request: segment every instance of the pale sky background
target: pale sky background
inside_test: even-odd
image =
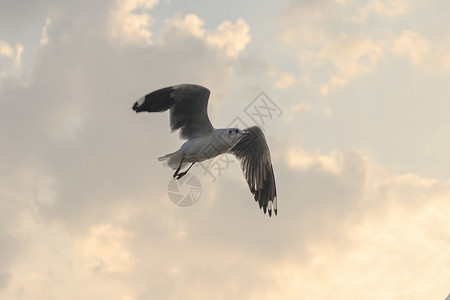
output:
[[[0,1],[0,299],[108,299],[127,300],[164,299],[445,299],[450,292],[450,1],[382,0],[183,1],[179,0]],[[162,166],[155,158],[178,149],[182,142],[169,130],[167,114],[136,114],[130,109],[134,101],[152,90],[180,83],[197,83],[212,89],[209,114],[215,127],[225,127],[236,117],[251,125],[243,110],[263,91],[284,111],[267,122],[264,129],[270,146],[278,188],[279,216],[270,218],[262,213],[253,200],[236,160],[214,182],[197,167],[191,171],[201,180],[203,192],[198,203],[186,209],[175,206],[168,198],[167,187],[173,171]]]

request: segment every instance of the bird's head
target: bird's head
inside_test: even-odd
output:
[[[237,143],[244,137],[250,134],[249,132],[241,129],[235,128],[228,128],[226,129],[225,129],[222,135],[221,135],[223,139],[227,143],[232,147]]]

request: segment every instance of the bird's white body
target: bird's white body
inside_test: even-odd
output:
[[[246,133],[242,130],[231,128],[226,128],[224,129],[216,129],[211,133],[207,135],[191,139],[185,142],[178,151],[166,155],[157,159],[161,161],[167,161],[168,166],[173,169],[177,169],[183,159],[181,168],[185,167],[188,163],[199,162],[216,157],[231,150],[240,140]]]

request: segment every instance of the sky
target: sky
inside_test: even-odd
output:
[[[450,1],[378,0],[183,1],[179,0],[0,1],[0,299],[106,299],[129,300],[160,299],[445,299],[450,292],[450,88]],[[259,125],[263,128],[271,151],[278,192],[278,217],[264,215],[251,196],[237,160],[228,155],[194,166],[189,173],[201,183],[194,204],[184,208],[174,204],[169,195],[191,195],[188,182],[171,191],[172,171],[157,161],[157,157],[176,151],[183,142],[176,133],[170,134],[168,114],[134,114],[132,104],[147,92],[181,83],[201,84],[211,90],[208,112],[214,127]]]

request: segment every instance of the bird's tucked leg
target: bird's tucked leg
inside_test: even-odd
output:
[[[190,169],[195,163],[196,162],[193,162],[186,171],[179,173],[175,176],[174,174],[174,178],[178,179],[177,180],[181,178],[182,177],[187,174],[187,173]]]
[[[183,158],[182,158],[178,167],[173,176],[173,178],[176,178],[179,172],[183,162]]]

